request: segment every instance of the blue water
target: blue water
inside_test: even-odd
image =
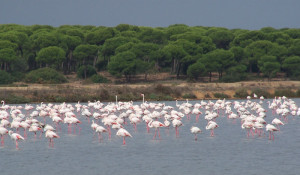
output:
[[[138,174],[152,175],[157,174],[161,175],[168,174],[176,175],[187,174],[207,174],[211,175],[220,174],[230,174],[234,175],[247,174],[251,175],[264,174],[273,174],[296,175],[300,174],[300,120],[299,116],[294,117],[290,116],[288,123],[281,127],[281,131],[275,133],[275,141],[268,140],[268,133],[261,137],[258,136],[247,138],[246,131],[241,129],[240,120],[235,123],[225,117],[219,117],[216,122],[219,124],[219,128],[215,129],[215,137],[210,137],[210,132],[205,130],[206,122],[202,113],[199,123],[195,123],[195,117],[193,116],[191,121],[183,120],[184,125],[179,128],[179,138],[175,138],[175,130],[171,126],[169,134],[166,129],[161,129],[161,140],[153,140],[154,129],[151,129],[151,133],[146,133],[146,128],[144,123],[138,124],[138,130],[136,133],[131,125],[126,125],[125,128],[132,134],[133,138],[126,138],[126,146],[122,145],[122,139],[115,135],[116,131],[112,130],[112,139],[108,141],[108,135],[104,133],[104,141],[100,143],[97,138],[93,138],[93,132],[90,126],[83,116],[78,118],[82,121],[81,127],[82,129],[80,134],[67,134],[67,127],[63,125],[62,132],[58,131],[60,138],[54,140],[54,148],[48,147],[48,141],[45,137],[34,139],[33,133],[30,133],[28,139],[19,143],[20,150],[15,150],[15,143],[8,137],[5,138],[5,146],[0,148],[0,161],[1,169],[0,174],[29,174],[33,175],[50,174],[63,174],[67,175],[80,174],[118,174],[133,175]],[[194,141],[194,137],[190,132],[190,126],[198,126],[204,132],[198,135],[198,141]],[[274,118],[269,110],[265,119],[269,123]],[[171,105],[175,107],[175,102],[166,102],[166,104]],[[294,99],[299,105],[300,99]],[[266,102],[264,107],[268,108]]]

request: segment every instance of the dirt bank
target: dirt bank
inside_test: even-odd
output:
[[[237,91],[242,89],[250,94],[259,89],[261,91],[274,95],[275,91],[282,90],[286,90],[296,92],[300,89],[300,81],[283,81],[261,82],[257,82],[251,81],[247,82],[227,83],[188,83],[180,81],[172,81],[168,82],[135,84],[123,84],[119,85],[113,84],[83,84],[79,82],[56,85],[26,84],[15,84],[14,87],[0,87],[0,98],[6,100],[14,102],[11,98],[21,103],[24,102],[39,102],[43,101],[56,102],[60,102],[65,101],[70,102],[94,100],[113,101],[116,95],[118,95],[118,99],[123,101],[134,100],[140,100],[141,98],[140,94],[144,93],[147,100],[169,100],[190,98],[201,99],[217,99],[221,97],[216,95],[216,93],[227,96],[227,98],[237,98],[235,95]]]

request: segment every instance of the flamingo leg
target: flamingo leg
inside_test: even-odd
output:
[[[24,136],[26,140],[27,138],[27,133],[25,128],[24,130]]]
[[[271,131],[269,131],[269,140],[271,140]]]
[[[148,127],[148,122],[146,122],[147,132],[148,134],[150,132],[149,125]]]
[[[81,126],[80,128],[79,124],[76,124],[78,128],[78,134],[80,134],[81,130]]]
[[[19,149],[18,145],[18,141],[16,139],[16,149]]]
[[[159,139],[161,139],[160,134],[159,127],[158,130]]]
[[[125,135],[123,138],[123,145],[126,145],[125,139]]]
[[[155,133],[153,139],[155,139],[157,134],[157,129],[155,129]]]
[[[4,146],[4,138],[2,134],[1,137],[1,146]]]
[[[195,134],[195,141],[197,141],[197,134]]]

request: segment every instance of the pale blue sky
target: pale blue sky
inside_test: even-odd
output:
[[[115,26],[122,23],[140,26],[161,27],[166,27],[172,24],[185,24],[191,26],[210,26],[225,27],[231,29],[235,28],[250,29],[259,29],[263,27],[267,27],[282,28],[286,27],[291,28],[300,28],[300,0],[0,0],[0,24],[6,24],[13,23],[25,25],[42,24],[57,26],[66,24],[73,25],[77,24],[82,25],[107,26]]]

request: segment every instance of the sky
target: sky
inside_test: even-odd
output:
[[[263,27],[284,28],[300,28],[300,0],[0,0],[0,24],[11,24],[32,25],[36,24],[49,25],[56,27],[63,25],[88,25],[113,27],[119,24],[128,24],[140,26],[159,27],[165,27],[175,24],[185,24],[189,26],[206,26],[225,27],[231,29],[239,28],[242,29],[257,30]]]

